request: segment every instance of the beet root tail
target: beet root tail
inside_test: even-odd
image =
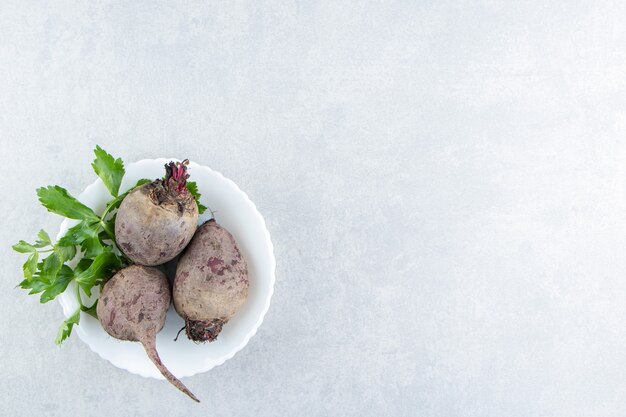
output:
[[[160,372],[169,382],[196,402],[200,402],[198,398],[178,379],[168,370],[162,362],[160,358],[156,349],[156,337],[157,336],[153,335],[146,340],[141,342],[149,358],[153,362]]]

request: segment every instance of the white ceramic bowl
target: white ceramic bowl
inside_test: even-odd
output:
[[[198,183],[202,203],[214,211],[216,220],[233,234],[248,265],[250,280],[249,298],[238,312],[224,327],[216,341],[204,344],[196,344],[188,340],[183,332],[176,342],[172,341],[184,323],[171,306],[168,312],[165,326],[157,336],[157,348],[164,364],[178,377],[184,377],[207,371],[231,358],[245,346],[260,326],[269,307],[275,280],[275,262],[272,243],[263,218],[246,194],[239,189],[235,183],[209,168],[190,162],[189,166],[190,180]],[[119,341],[107,335],[97,320],[87,314],[81,313],[80,325],[74,328],[74,332],[95,352],[116,366],[145,377],[164,378],[150,361],[139,343]],[[141,178],[154,179],[164,175],[164,164],[176,158],[151,160],[145,159],[128,165],[120,190],[127,190]],[[102,182],[99,178],[78,196],[79,200],[99,213],[103,211],[107,201],[111,198]],[[58,297],[67,318],[78,308],[73,281],[66,291]],[[65,220],[61,225],[59,237],[74,224]],[[200,218],[200,222],[211,217],[208,209]]]

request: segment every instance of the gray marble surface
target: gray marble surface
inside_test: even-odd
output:
[[[331,1],[168,2],[158,1],[38,2],[3,0],[0,4],[0,139],[4,165],[0,175],[4,216],[0,226],[0,374],[0,415],[5,416],[478,416],[626,416],[626,91],[626,4],[616,1],[400,1],[355,3]],[[76,194],[95,178],[88,163],[96,143],[128,161],[159,156],[187,157],[225,173],[246,191],[264,215],[273,237],[277,262],[276,292],[264,324],[247,347],[223,366],[184,380],[204,402],[197,406],[164,382],[131,375],[103,361],[75,336],[60,348],[52,344],[63,313],[56,303],[43,305],[16,288],[23,258],[8,249],[18,238],[32,238],[41,226],[54,231],[60,220],[39,206],[34,191],[37,186],[60,183]]]

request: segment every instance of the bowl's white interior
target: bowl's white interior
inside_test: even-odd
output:
[[[216,220],[233,234],[247,262],[250,278],[250,288],[248,300],[227,324],[215,342],[204,344],[195,344],[187,339],[183,332],[176,342],[172,341],[184,323],[171,306],[163,330],[157,335],[157,347],[162,360],[172,373],[179,377],[190,376],[200,372],[205,372],[227,360],[244,347],[259,327],[268,309],[273,291],[275,262],[271,240],[262,217],[248,197],[231,181],[209,168],[191,162],[189,166],[190,180],[197,182],[203,204],[215,212]],[[98,321],[86,314],[81,314],[80,325],[73,330],[95,352],[118,367],[146,377],[163,378],[147,357],[139,343],[118,341],[106,334]],[[126,190],[142,178],[154,179],[163,176],[165,164],[172,159],[142,160],[128,165],[121,189]],[[107,201],[111,198],[103,183],[99,179],[78,196],[79,200],[98,212],[103,210]],[[70,316],[78,306],[74,293],[75,289],[72,282],[66,292],[59,297],[65,315]],[[63,221],[59,237],[73,224]],[[208,209],[202,217],[201,221],[211,217]]]

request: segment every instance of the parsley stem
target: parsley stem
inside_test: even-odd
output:
[[[115,239],[114,234],[107,228],[105,222],[101,218],[100,223],[100,224],[107,235],[114,243]]]
[[[104,211],[100,217],[100,220],[103,221],[105,221],[104,220],[114,205],[115,202],[119,199],[123,199],[126,195],[129,192],[127,192],[123,194],[114,198],[114,199],[107,204],[107,206]]]
[[[80,309],[84,308],[83,301],[82,303],[82,298],[80,294],[80,287],[76,282],[75,288],[76,292],[76,296],[80,307]]]

